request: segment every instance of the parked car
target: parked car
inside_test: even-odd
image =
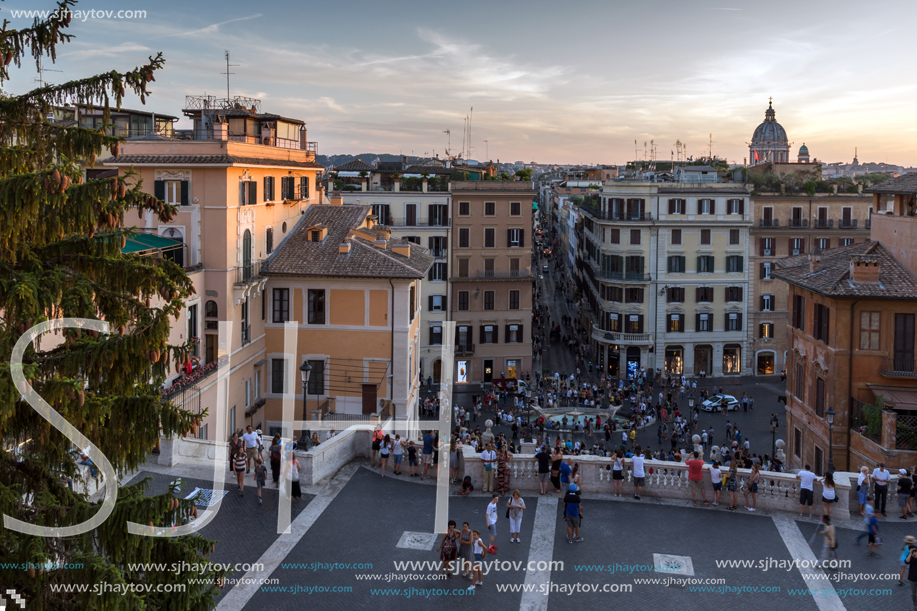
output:
[[[717,394],[704,401],[700,406],[700,410],[710,412],[716,412],[721,411],[724,403],[725,403],[727,411],[737,411],[739,402],[734,396],[722,394]]]

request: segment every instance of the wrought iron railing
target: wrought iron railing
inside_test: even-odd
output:
[[[530,268],[519,270],[477,270],[477,278],[502,279],[527,279],[534,278],[535,276]]]
[[[880,371],[881,375],[897,377],[917,377],[917,362],[912,358],[907,358],[889,357],[884,359],[884,363]]]
[[[761,227],[779,227],[779,219],[760,219],[758,226]]]
[[[475,346],[472,342],[471,344],[462,344],[456,345],[455,350],[455,355],[459,356],[474,355]]]
[[[896,426],[896,449],[901,450],[917,450],[917,416],[898,414]]]
[[[851,396],[850,423],[850,428],[864,436],[878,443],[881,443],[881,413],[877,414],[872,412],[878,408],[852,397]]]
[[[262,267],[264,260],[258,260],[235,268],[235,285],[243,285],[253,281],[260,276]]]

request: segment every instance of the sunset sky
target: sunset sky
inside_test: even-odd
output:
[[[908,58],[917,8],[915,1],[829,2],[707,0],[581,1],[562,3],[541,0],[436,2],[396,1],[283,2],[279,0],[202,2],[85,0],[76,10],[147,10],[146,19],[74,19],[69,30],[76,41],[59,49],[58,63],[44,78],[57,83],[107,70],[132,68],[159,50],[167,60],[145,109],[180,116],[185,94],[226,94],[224,50],[232,52],[231,94],[261,98],[263,110],[302,119],[323,154],[375,152],[444,154],[450,129],[453,153],[461,150],[463,119],[474,106],[472,158],[485,159],[485,145],[492,159],[566,163],[622,163],[633,158],[635,139],[642,158],[644,141],[656,140],[659,159],[668,159],[677,139],[687,144],[688,154],[706,154],[711,132],[714,153],[741,164],[754,128],[763,120],[769,96],[792,144],[792,159],[803,142],[818,160],[850,162],[857,146],[860,160],[917,165],[914,70]],[[12,27],[26,27],[32,20],[11,18],[11,9],[55,9],[47,0],[16,0],[0,5]],[[35,63],[16,69],[4,89],[17,94],[35,86]],[[124,106],[142,107],[132,95]]]

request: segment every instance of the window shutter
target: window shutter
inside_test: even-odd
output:
[[[270,195],[270,177],[264,177],[263,182],[263,195],[265,201],[271,201],[272,199]]]
[[[449,225],[450,224],[449,219],[449,210],[448,205],[442,205],[444,223],[445,225]]]
[[[305,199],[309,198],[309,176],[304,176],[300,178],[300,188],[301,192],[300,194],[301,198]]]
[[[248,184],[249,192],[249,205],[253,205],[257,203],[257,182],[251,180]]]
[[[523,333],[524,326],[521,324],[519,325],[518,326],[518,340],[520,343],[525,341]]]
[[[510,341],[510,325],[505,325],[505,343],[509,343]]]
[[[641,199],[639,200],[638,201],[638,218],[642,219],[645,213],[645,200]]]
[[[165,182],[161,180],[155,180],[154,183],[154,195],[157,199],[161,200],[165,200]]]
[[[744,199],[739,199],[738,202],[738,213],[742,215],[744,215]]]
[[[668,204],[668,214],[675,214],[675,200],[673,199],[669,199]]]
[[[499,327],[497,325],[493,325],[493,343],[495,344],[499,343],[499,330],[498,332]]]
[[[765,278],[766,276],[766,267],[764,263],[763,263],[761,264],[760,265],[760,270],[759,277],[761,278]]]
[[[645,268],[645,257],[641,256],[638,259],[639,267],[638,272],[642,274],[644,272]]]
[[[698,199],[697,202],[697,213],[698,215],[702,214],[703,207],[702,205],[702,201],[704,200]]]
[[[697,302],[701,302],[702,300],[702,293],[703,289],[701,287],[697,287],[696,290],[696,296],[695,301]]]
[[[433,281],[435,278],[435,274],[434,272],[435,266],[436,265],[432,266],[428,272],[428,280]]]
[[[697,272],[701,272],[703,269],[703,256],[698,256],[697,259]]]
[[[430,236],[428,238],[428,249],[432,251],[434,248],[434,237]]]
[[[742,328],[742,320],[743,314],[738,312],[737,317],[737,330],[741,330]]]
[[[759,254],[760,256],[764,256],[764,252],[766,249],[765,244],[766,246],[766,239],[764,238],[759,238]]]
[[[484,344],[485,344],[485,328],[482,324],[482,326],[480,326],[480,339],[479,343]]]
[[[638,327],[637,332],[639,333],[643,333],[644,331],[644,315],[640,314],[639,316],[638,314]]]
[[[507,246],[512,246],[512,234],[513,230],[512,229],[508,229],[507,240]]]
[[[189,181],[181,181],[180,188],[180,201],[182,206],[186,206],[190,204],[189,197]]]
[[[431,295],[429,296],[428,297],[428,312],[432,312],[433,310],[433,296]]]
[[[696,331],[700,331],[701,327],[701,322],[700,313],[696,313],[695,330]]]
[[[685,329],[685,315],[683,314],[679,314],[679,331],[684,333]]]
[[[738,256],[737,259],[738,263],[738,267],[733,271],[740,272],[744,270],[744,256]]]
[[[448,237],[443,237],[442,239],[443,249],[444,251],[448,249]]]
[[[519,246],[521,247],[525,247],[524,238],[525,229],[520,229],[520,241]]]

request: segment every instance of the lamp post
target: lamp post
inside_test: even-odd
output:
[[[825,419],[829,426],[829,448],[828,467],[828,471],[833,473],[835,469],[833,461],[833,427],[834,417],[836,413],[830,405],[825,413]]]
[[[299,369],[301,373],[301,379],[303,387],[303,422],[307,421],[307,392],[310,375],[312,368],[307,359],[303,363]]]
[[[695,405],[695,397],[693,393],[688,395],[688,405],[692,410]]]

